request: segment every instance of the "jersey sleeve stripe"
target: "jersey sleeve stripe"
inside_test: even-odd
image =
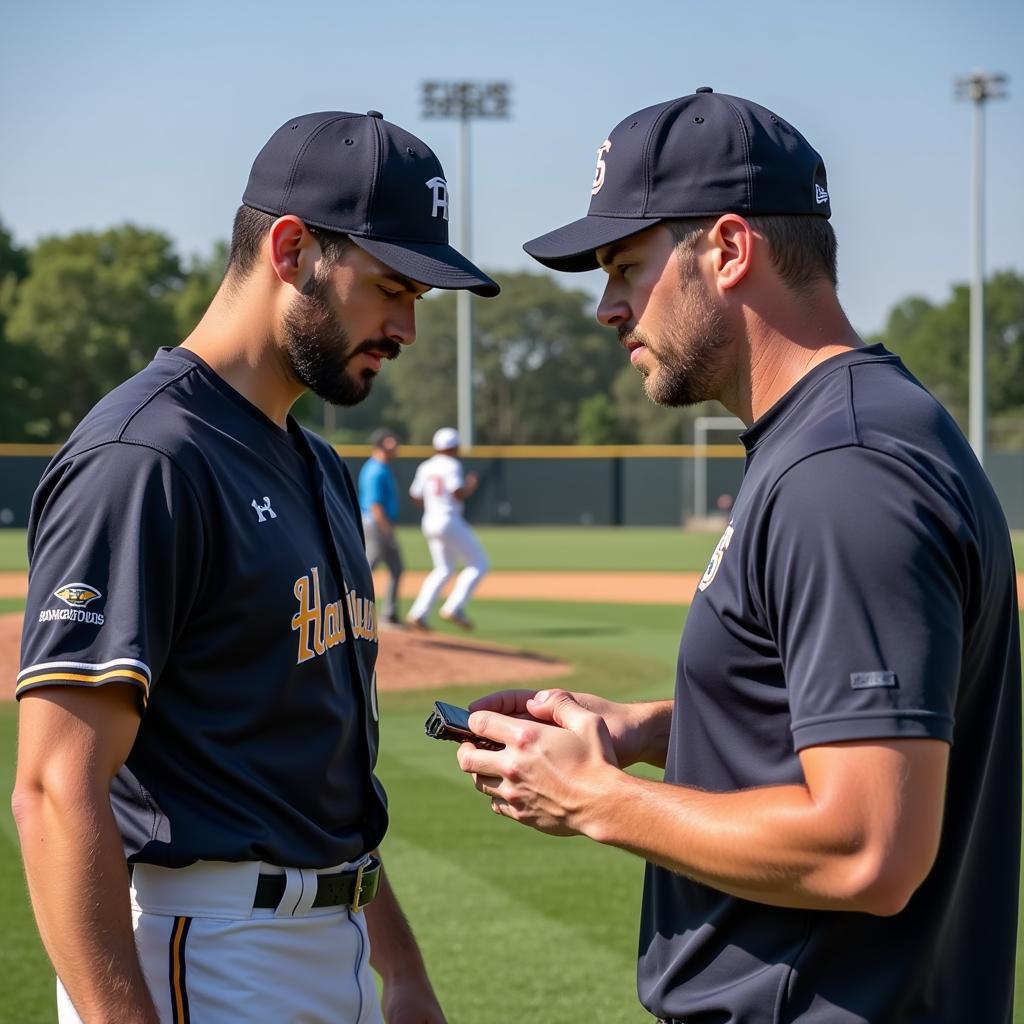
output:
[[[151,672],[148,665],[138,660],[123,658],[100,663],[93,663],[74,661],[57,661],[38,663],[22,669],[18,674],[17,678],[20,682],[23,677],[46,670],[55,669],[76,669],[88,672],[101,672],[112,668],[125,666],[140,670],[145,676],[147,684],[151,678]]]
[[[97,674],[74,673],[65,671],[47,672],[31,675],[18,682],[15,694],[17,698],[29,690],[41,686],[54,684],[83,686],[87,687],[98,686],[115,680],[128,682],[141,687],[144,702],[148,699],[149,687],[149,679],[141,673],[128,669],[117,669]]]

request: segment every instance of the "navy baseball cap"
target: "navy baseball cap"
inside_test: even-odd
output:
[[[241,203],[274,216],[295,215],[312,227],[347,234],[351,240],[392,269],[422,284],[444,289],[466,289],[483,296],[497,296],[500,286],[448,243],[449,190],[440,162],[428,146],[415,136],[387,121],[375,110],[364,115],[345,112],[317,112],[290,119],[276,131],[255,158]]]
[[[668,219],[711,216],[730,212],[749,215],[810,215],[828,218],[831,213],[824,162],[798,131],[771,111],[746,99],[716,93],[705,85],[692,94],[640,110],[621,121],[598,149],[598,162],[587,216],[523,244],[526,252],[548,268],[573,272],[597,269],[596,250]]]

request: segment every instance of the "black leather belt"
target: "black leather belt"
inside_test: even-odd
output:
[[[317,892],[312,904],[313,908],[333,906],[348,906],[357,912],[377,895],[380,879],[380,861],[371,857],[365,864],[357,869],[338,873],[317,875]],[[260,874],[253,903],[254,909],[276,909],[284,895],[286,887],[286,876]]]

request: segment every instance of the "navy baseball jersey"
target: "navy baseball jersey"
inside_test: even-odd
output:
[[[34,497],[29,528],[30,572],[18,696],[48,685],[95,687],[117,682],[137,687],[141,719],[136,742],[112,786],[111,799],[129,860],[177,868],[198,860],[257,860],[297,867],[320,868],[348,861],[377,846],[388,824],[384,793],[374,775],[378,738],[374,669],[378,634],[372,580],[363,550],[360,512],[348,471],[331,447],[290,420],[288,430],[279,428],[188,350],[162,350],[148,367],[105,397],[86,417],[50,464]]]
[[[745,474],[729,523],[694,596],[680,647],[666,781],[715,792],[804,782],[797,752],[809,746],[870,739],[931,738],[951,744],[944,822],[936,864],[904,910],[893,916],[783,909],[739,899],[649,864],[647,869],[637,978],[641,1000],[655,1014],[696,1024],[711,1022],[834,1024],[906,1022],[1008,1022],[1011,1016],[1021,822],[1020,650],[1013,561],[1008,529],[991,486],[952,418],[881,345],[832,358],[816,367],[741,436],[748,453]]]

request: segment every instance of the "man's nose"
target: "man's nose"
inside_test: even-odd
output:
[[[631,311],[629,305],[621,295],[616,295],[610,285],[606,287],[596,313],[596,318],[603,326],[616,327],[629,321],[631,317]]]

